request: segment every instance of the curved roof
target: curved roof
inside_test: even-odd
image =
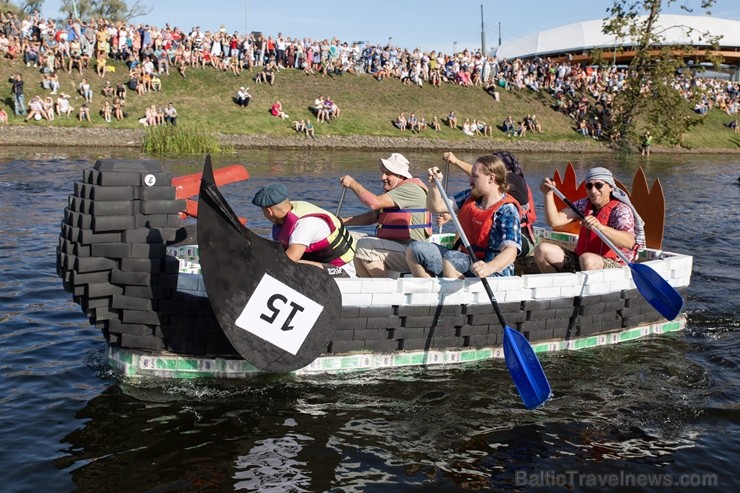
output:
[[[635,45],[630,39],[622,39],[618,41],[613,37],[602,34],[603,19],[587,21],[574,23],[532,34],[503,43],[495,52],[499,58],[510,58],[540,56],[602,48],[613,49],[615,45]],[[663,14],[658,17],[657,30],[662,31],[665,38],[665,44],[682,44],[707,45],[700,41],[700,34],[707,32],[715,36],[721,35],[720,47],[740,47],[740,21],[704,16],[695,16]]]

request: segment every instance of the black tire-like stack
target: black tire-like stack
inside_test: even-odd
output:
[[[64,282],[64,288],[69,291],[93,324],[100,328],[111,346],[144,351],[171,351],[179,354],[236,356],[235,352],[216,322],[207,298],[177,291],[179,263],[177,259],[166,254],[167,245],[176,243],[178,238],[189,236],[183,226],[178,212],[185,210],[185,200],[176,200],[176,190],[171,184],[172,174],[164,171],[159,161],[103,159],[97,161],[94,167],[84,171],[82,181],[76,182],[64,213],[57,251],[57,272]]]

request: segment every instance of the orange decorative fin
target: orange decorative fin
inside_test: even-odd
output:
[[[555,169],[555,175],[553,180],[558,188],[567,198],[573,202],[585,196],[585,187],[582,182],[579,186],[577,180],[575,170],[570,161],[566,167],[564,179],[561,180],[559,172]],[[560,227],[552,228],[557,231],[577,234],[581,224],[577,221]],[[557,209],[560,210],[567,207],[565,203],[556,196],[554,199]]]

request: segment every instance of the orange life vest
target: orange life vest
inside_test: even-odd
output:
[[[458,219],[476,255],[479,260],[485,260],[488,253],[494,255],[496,253],[489,249],[489,238],[495,214],[502,206],[509,203],[515,205],[520,218],[521,216],[521,209],[518,202],[511,195],[506,194],[503,198],[487,209],[480,209],[476,204],[476,199],[471,195],[463,204],[458,215]]]
[[[397,208],[387,208],[381,209],[378,219],[378,226],[376,232],[378,238],[399,241],[409,241],[411,238],[411,229],[424,229],[426,238],[432,235],[432,217],[430,212],[425,208],[413,208],[403,209]],[[412,224],[412,213],[422,214],[421,213],[425,214],[424,224]],[[410,183],[420,186],[426,193],[428,189],[424,183],[418,178],[407,179],[404,183]]]

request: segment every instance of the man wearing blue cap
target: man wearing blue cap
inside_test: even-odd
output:
[[[636,258],[637,251],[645,246],[644,222],[632,205],[626,192],[618,188],[611,172],[604,167],[597,167],[589,170],[584,181],[588,196],[573,203],[586,217],[581,223],[576,247],[574,251],[566,250],[555,244],[543,242],[535,247],[534,258],[542,273],[560,272],[570,272],[623,267],[622,261],[598,236],[593,230],[599,230],[632,261]],[[556,184],[549,178],[545,178],[540,187],[544,195],[545,220],[550,227],[562,226],[579,220],[579,216],[568,207],[558,211],[556,207],[552,189]]]
[[[334,277],[351,277],[355,275],[353,262],[355,247],[354,240],[342,223],[337,217],[327,211],[307,202],[301,201],[289,201],[286,187],[278,183],[272,183],[257,191],[251,203],[261,208],[266,219],[273,223],[271,239],[280,242],[291,260],[321,267]]]

